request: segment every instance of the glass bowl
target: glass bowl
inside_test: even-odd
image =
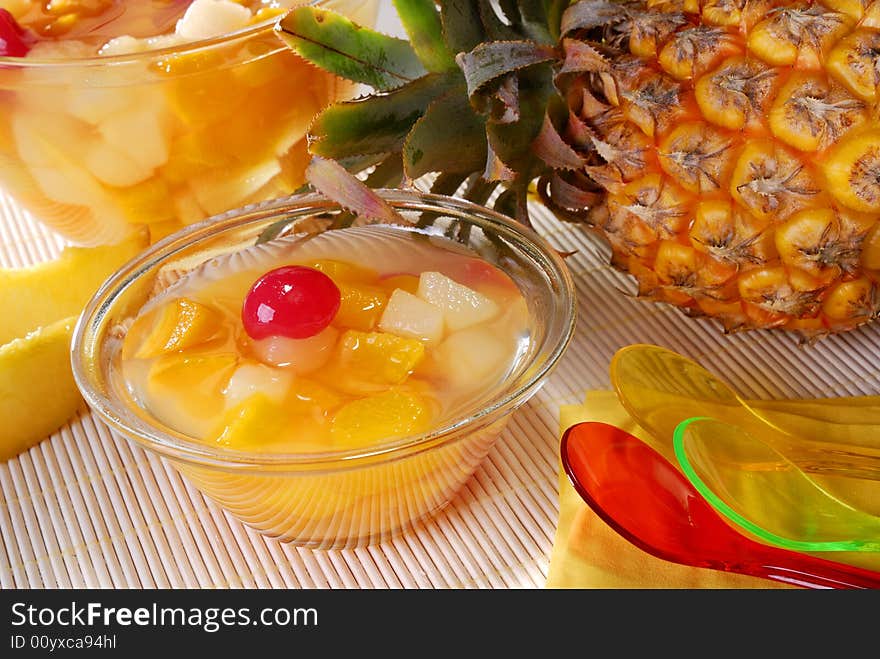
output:
[[[191,268],[215,256],[236,251],[287,225],[286,233],[299,233],[316,224],[316,216],[326,219],[343,213],[337,204],[318,194],[294,195],[232,211],[188,227],[158,242],[114,274],[87,305],[73,333],[73,375],[88,404],[115,434],[165,458],[208,497],[247,524],[268,535],[297,545],[321,548],[355,547],[391,537],[447,504],[480,464],[515,410],[537,391],[565,352],[574,331],[576,316],[574,285],[561,256],[532,230],[488,209],[458,199],[403,190],[383,190],[379,193],[408,220],[425,227],[418,230],[434,234],[456,233],[477,255],[505,271],[520,289],[527,304],[531,323],[527,344],[505,380],[426,434],[381,442],[360,450],[276,454],[244,452],[208,444],[167,429],[133,401],[119,375],[120,327],[143,306],[164,266]],[[388,224],[366,226],[368,230],[388,230]]]
[[[87,247],[121,242],[136,227],[148,226],[152,242],[192,222],[251,203],[290,194],[302,185],[308,158],[305,136],[311,117],[330,103],[352,94],[356,87],[303,62],[273,31],[278,15],[250,27],[216,38],[134,54],[63,59],[0,57],[0,187],[33,216],[70,241]],[[316,0],[313,4],[342,13],[363,25],[375,25],[379,0]]]

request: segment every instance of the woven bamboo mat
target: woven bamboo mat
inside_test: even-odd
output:
[[[576,336],[559,366],[540,391],[518,412],[485,461],[449,506],[415,530],[387,542],[359,549],[328,551],[300,549],[265,538],[224,513],[165,464],[139,448],[113,438],[102,423],[86,411],[26,453],[0,465],[0,588],[184,588],[543,588],[558,515],[558,406],[582,402],[585,389],[609,387],[607,366],[616,349],[637,342],[661,344],[706,364],[744,394],[756,398],[855,395],[880,392],[880,327],[869,327],[802,348],[793,337],[767,332],[725,337],[712,322],[686,319],[672,308],[644,303],[620,293],[629,283],[606,265],[606,248],[581,227],[561,223],[536,207],[536,227],[557,249],[577,252],[567,260],[577,284],[580,314]],[[64,242],[24,214],[0,191],[0,267],[17,267],[39,262],[57,254]]]

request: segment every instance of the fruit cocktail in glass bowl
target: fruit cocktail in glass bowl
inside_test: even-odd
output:
[[[273,32],[274,23],[295,0],[0,0],[0,188],[38,219],[75,244],[91,246],[117,243],[137,227],[148,226],[152,241],[209,216],[251,203],[289,194],[304,183],[304,169],[308,161],[305,134],[312,116],[326,105],[350,94],[355,87],[302,62]],[[377,0],[318,0],[315,4],[372,26],[378,10]]]
[[[297,195],[259,204],[187,228],[154,245],[115,274],[87,306],[73,335],[74,374],[87,402],[115,434],[165,458],[203,492],[241,520],[267,534],[302,546],[351,547],[387,538],[446,505],[479,465],[515,411],[539,389],[567,347],[575,325],[574,286],[560,255],[532,231],[504,216],[456,199],[405,191],[382,191],[402,221],[335,226],[347,213],[320,195]],[[280,235],[264,240],[280,222],[293,224]]]

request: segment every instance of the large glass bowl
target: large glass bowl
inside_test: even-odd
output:
[[[316,215],[326,219],[343,212],[338,205],[318,194],[296,195],[234,211],[191,226],[155,244],[112,276],[85,308],[73,337],[73,374],[88,404],[115,434],[165,458],[205,494],[241,520],[264,533],[298,545],[325,548],[353,547],[390,537],[448,503],[486,455],[514,411],[538,390],[567,348],[575,328],[576,310],[572,279],[560,255],[533,231],[499,214],[460,199],[388,189],[380,193],[408,220],[428,225],[423,231],[442,234],[452,230],[483,258],[504,270],[517,284],[527,302],[531,323],[528,345],[507,378],[493,389],[480,392],[476,401],[426,434],[388,441],[358,451],[288,454],[247,453],[210,445],[167,429],[134,402],[119,376],[120,327],[142,307],[162,272],[189,268],[216,256],[242,249],[288,222],[296,234],[302,225],[314,227]]]
[[[105,57],[52,59],[0,57],[0,187],[35,217],[74,243],[89,246],[117,243],[136,227],[148,226],[153,241],[191,223],[246,204],[290,194],[302,185],[308,157],[305,136],[311,117],[330,103],[354,92],[354,86],[303,62],[273,32],[278,16],[225,36],[160,50]],[[375,25],[379,0],[316,0],[313,4],[342,13],[361,24]]]

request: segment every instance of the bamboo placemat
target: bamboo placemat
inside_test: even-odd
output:
[[[352,550],[322,551],[295,548],[263,537],[224,513],[160,460],[112,436],[102,423],[86,411],[37,446],[0,466],[0,588],[182,588],[542,588],[545,583],[558,512],[558,406],[580,403],[586,389],[608,388],[608,363],[618,348],[637,342],[661,344],[706,364],[744,394],[757,398],[872,394],[880,391],[880,329],[876,325],[802,347],[794,337],[770,332],[726,336],[710,321],[687,319],[674,309],[642,302],[627,295],[631,284],[607,266],[606,247],[582,227],[561,223],[538,206],[535,210],[536,229],[561,251],[576,251],[567,261],[576,281],[580,313],[577,332],[568,352],[546,384],[515,416],[481,467],[448,507],[413,531],[381,544]],[[24,266],[53,257],[64,242],[33,220],[0,192],[0,267]]]

